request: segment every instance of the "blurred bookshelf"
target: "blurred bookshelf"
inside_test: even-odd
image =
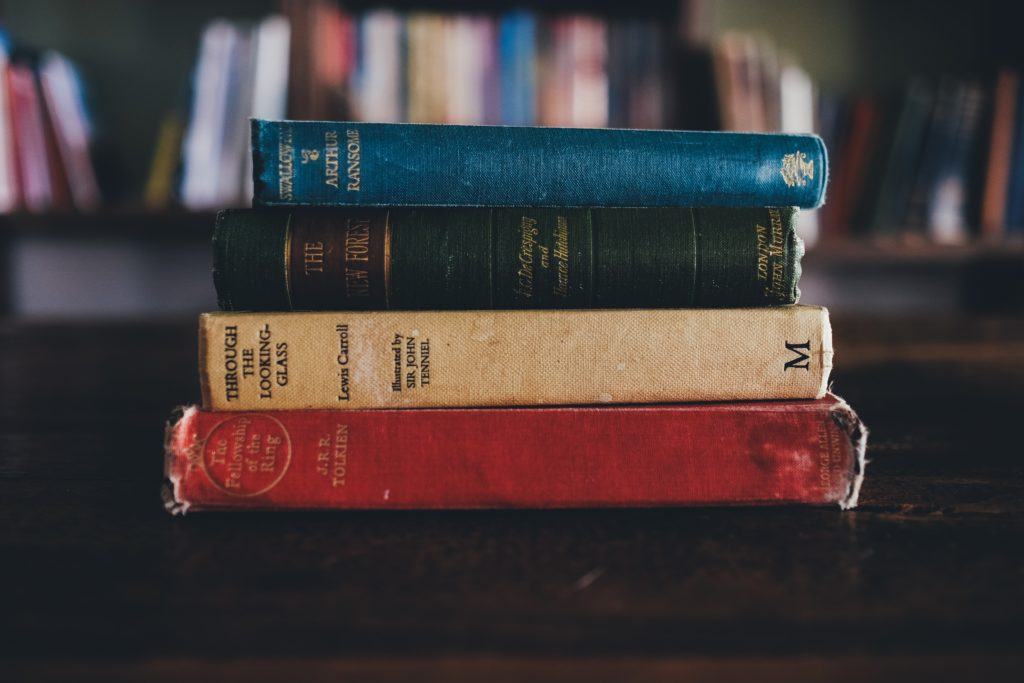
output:
[[[87,236],[103,239],[129,239],[144,242],[179,242],[188,243],[207,241],[211,238],[215,215],[214,211],[192,211],[179,208],[156,210],[141,208],[122,207],[118,208],[103,208],[87,213],[61,212],[31,213],[15,213],[0,216],[0,234],[7,238],[21,237],[76,238]]]
[[[217,84],[214,54],[226,52],[252,71],[239,82],[221,80],[225,121],[242,122],[248,115],[519,124],[808,131],[824,135],[833,158],[827,207],[802,217],[807,241],[805,301],[831,305],[845,278],[902,278],[977,270],[982,263],[1012,268],[1024,258],[1014,212],[1024,217],[1024,186],[1015,191],[1017,150],[1007,151],[999,169],[988,162],[1024,107],[1002,112],[1003,139],[994,132],[997,102],[1017,102],[1016,76],[1024,51],[1011,31],[1017,7],[1012,2],[787,0],[641,0],[634,2],[435,0],[360,1],[312,0],[213,0],[203,3],[115,0],[89,4],[68,0],[0,2],[10,64],[39,67],[53,51],[73,64],[85,111],[99,199],[76,195],[37,203],[35,212],[16,202],[0,218],[0,248],[7,267],[2,312],[37,313],[18,296],[39,287],[38,267],[64,243],[118,245],[122,257],[152,259],[151,244],[178,249],[180,261],[197,260],[188,274],[168,274],[164,290],[208,267],[214,208],[246,204],[245,128],[221,123],[198,134],[202,83]],[[929,120],[917,146],[936,149],[924,180],[892,160],[915,117]],[[1005,196],[985,200],[985,180],[1002,172]],[[164,313],[199,310],[213,299],[181,299]],[[985,298],[981,294],[958,292],[949,301],[954,308]],[[219,142],[216,154],[202,147],[211,134]],[[883,197],[883,188],[900,185],[898,198]],[[977,286],[977,278],[957,276],[958,286]],[[879,229],[879,225],[907,225],[902,230]],[[872,301],[843,303],[869,309]],[[27,252],[35,265],[18,265]],[[562,92],[569,105],[552,104]],[[478,64],[485,53],[495,64]],[[254,92],[256,82],[274,85]]]
[[[809,251],[805,256],[806,263],[816,267],[903,266],[953,266],[987,261],[1024,259],[1024,242],[1001,243],[978,241],[969,243],[952,245],[923,241],[911,241],[859,240],[849,240],[826,242]]]

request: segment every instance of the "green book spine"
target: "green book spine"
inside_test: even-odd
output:
[[[223,310],[386,310],[714,307],[785,306],[797,302],[802,245],[795,233],[795,208],[652,208],[648,209],[458,208],[239,209],[219,212],[214,235],[214,281]]]

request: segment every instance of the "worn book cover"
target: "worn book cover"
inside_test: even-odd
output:
[[[228,310],[386,310],[611,308],[779,306],[796,303],[803,248],[795,229],[797,210],[791,207],[606,209],[566,208],[387,208],[341,207],[328,209],[298,208],[228,210],[219,213],[214,234],[214,279],[221,308]]]
[[[826,148],[818,136],[687,131],[368,123],[347,121],[252,121],[255,205],[379,206],[552,206],[556,207],[775,206],[817,207],[823,202],[828,171]]]
[[[602,407],[333,411],[294,411],[231,413],[189,408],[168,428],[166,457],[167,507],[173,512],[206,509],[276,509],[545,508],[804,503],[855,507],[863,475],[866,430],[846,403],[832,395],[815,401],[753,402],[728,404]]]
[[[832,340],[827,311],[821,307],[799,306],[752,309],[663,309],[492,311],[412,311],[281,313],[208,313],[200,316],[200,377],[205,407],[220,410],[338,409],[637,403],[812,398],[824,396],[832,363]]]

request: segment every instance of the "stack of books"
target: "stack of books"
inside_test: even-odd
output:
[[[817,136],[805,135],[255,120],[252,129],[255,208],[221,211],[214,234],[214,279],[222,312],[202,314],[199,329],[202,407],[186,408],[167,431],[167,509],[328,508],[344,509],[639,506],[798,503],[855,506],[863,475],[866,432],[849,405],[827,392],[833,352],[827,310],[797,304],[801,244],[795,233],[798,207],[814,208],[823,202],[827,174],[825,146]]]

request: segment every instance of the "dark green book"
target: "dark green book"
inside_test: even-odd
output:
[[[477,208],[363,208],[229,209],[218,214],[214,238],[214,280],[223,310],[311,310],[734,307],[787,305],[797,302],[802,245],[795,233],[795,208],[669,208],[631,209]]]

